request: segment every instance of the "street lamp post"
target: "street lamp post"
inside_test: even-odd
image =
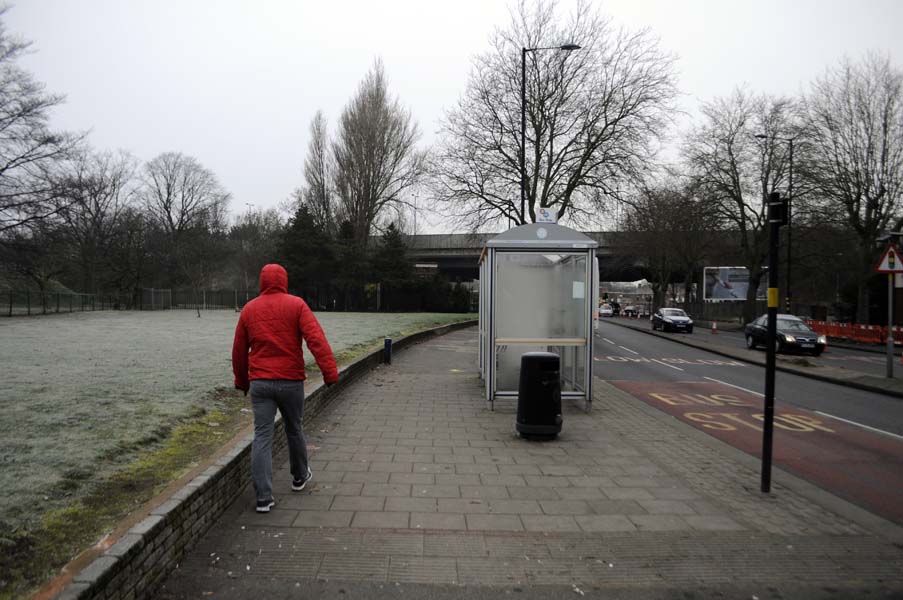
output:
[[[530,48],[522,47],[521,66],[521,136],[520,161],[520,187],[521,197],[520,216],[522,224],[526,223],[525,203],[526,199],[526,177],[525,156],[526,148],[525,144],[526,128],[526,56],[528,52],[534,52],[544,50],[557,50],[570,51],[582,49],[580,45],[574,44],[566,44],[559,46]]]
[[[754,137],[761,139],[772,139],[787,142],[789,146],[789,173],[788,190],[786,206],[787,226],[787,259],[785,301],[785,309],[787,313],[791,313],[792,294],[791,289],[792,229],[792,211],[793,189],[794,139],[793,137],[788,138],[758,134]]]

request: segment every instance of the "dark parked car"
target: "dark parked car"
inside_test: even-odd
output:
[[[815,332],[801,319],[793,315],[785,314],[777,314],[776,351],[798,351],[810,353],[815,356],[819,356],[824,350],[827,344],[826,337]],[[767,334],[767,315],[763,315],[747,325],[745,329],[746,344],[748,348],[752,349],[759,345],[765,345]]]
[[[682,309],[676,308],[659,308],[653,315],[651,321],[653,330],[660,329],[663,331],[684,331],[690,333],[693,331],[693,321]]]

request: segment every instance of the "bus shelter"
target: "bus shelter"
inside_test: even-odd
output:
[[[496,399],[517,398],[521,357],[526,352],[551,352],[559,355],[562,400],[583,401],[585,410],[590,411],[592,396],[592,371],[593,317],[598,305],[598,272],[595,254],[598,243],[580,232],[553,223],[533,223],[513,228],[489,240],[481,254],[479,320],[481,377],[485,385],[485,396],[493,411]]]

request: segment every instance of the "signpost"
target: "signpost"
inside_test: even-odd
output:
[[[780,227],[787,223],[787,202],[776,191],[769,195],[767,202],[767,214],[769,225],[768,288],[767,297],[766,375],[764,404],[761,488],[762,493],[770,493],[773,438],[776,355],[776,325],[779,300],[778,293],[778,247]]]
[[[889,378],[893,378],[893,350],[894,346],[893,329],[893,300],[894,278],[895,274],[903,273],[903,260],[894,245],[890,243],[882,256],[875,269],[876,272],[887,274],[888,284],[888,319],[886,341],[887,348],[886,375]]]

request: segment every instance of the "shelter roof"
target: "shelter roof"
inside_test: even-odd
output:
[[[599,243],[582,233],[560,225],[551,223],[533,223],[515,227],[492,238],[487,241],[487,247],[498,248],[556,249],[583,250],[597,247]]]

